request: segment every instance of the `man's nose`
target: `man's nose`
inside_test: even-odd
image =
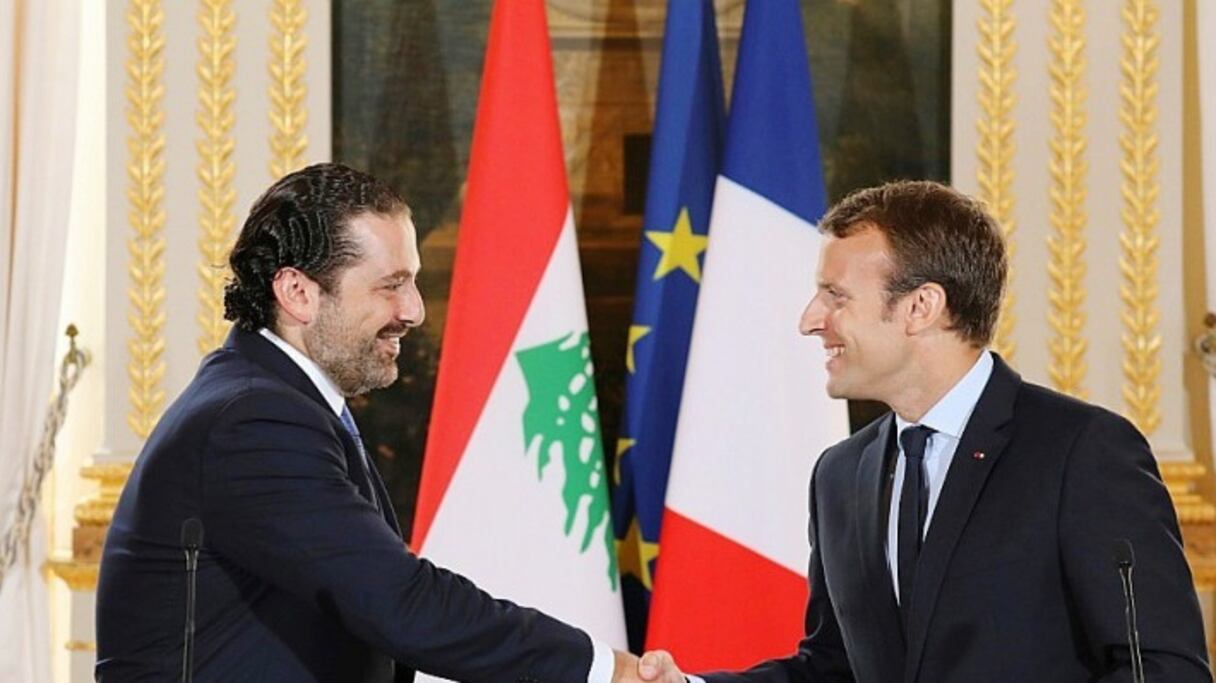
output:
[[[421,294],[416,285],[411,284],[407,289],[397,310],[397,317],[411,327],[417,327],[421,325],[425,318],[425,304]]]
[[[824,307],[822,304],[820,295],[817,294],[809,301],[802,314],[799,321],[799,330],[802,335],[808,336],[822,334],[824,325]]]

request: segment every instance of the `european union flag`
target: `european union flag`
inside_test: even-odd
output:
[[[719,170],[724,128],[724,97],[714,9],[711,0],[677,0],[668,4],[634,307],[628,342],[626,396],[618,451],[613,517],[619,546],[630,648],[640,652],[644,642],[648,606],[659,553],[658,539],[687,358],[717,174]]]

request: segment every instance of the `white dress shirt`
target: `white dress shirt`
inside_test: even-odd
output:
[[[346,405],[345,399],[337,385],[314,361],[267,328],[260,328],[259,334],[274,344],[286,354],[311,380],[327,404],[339,418]],[[593,657],[588,676],[588,683],[611,683],[615,665],[614,655],[612,649],[597,639],[591,638]],[[372,463],[367,462],[369,469]],[[367,457],[364,452],[365,462]]]
[[[335,382],[310,358],[267,328],[260,328],[259,334],[273,343],[298,365],[314,384],[327,404],[339,418],[343,410],[346,406],[344,397]]]
[[[919,424],[934,429],[925,447],[924,463],[928,493],[928,505],[922,537],[927,534],[947,473],[964,430],[992,372],[993,362],[990,352],[984,351],[970,370],[914,425],[895,415],[897,436],[905,429]],[[906,460],[903,456],[902,442],[897,438],[899,449],[894,476],[888,519],[886,548],[887,562],[897,600],[899,599],[898,550],[898,515]]]

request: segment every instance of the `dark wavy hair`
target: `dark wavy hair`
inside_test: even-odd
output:
[[[944,289],[953,330],[974,346],[981,347],[989,343],[994,334],[1008,271],[1008,258],[1003,236],[998,223],[981,202],[945,185],[930,181],[898,181],[853,192],[833,207],[819,223],[820,232],[844,238],[871,225],[884,234],[890,246],[893,266],[886,283],[886,297],[888,307],[923,284],[934,282]]]
[[[319,284],[323,292],[333,295],[340,273],[363,256],[349,229],[351,219],[366,212],[386,216],[409,215],[408,206],[394,190],[370,175],[338,163],[320,163],[288,174],[271,186],[254,204],[229,257],[232,276],[226,285],[224,294],[225,318],[243,330],[254,331],[263,327],[273,328],[276,321],[276,303],[271,284],[279,270],[286,267],[298,269]]]

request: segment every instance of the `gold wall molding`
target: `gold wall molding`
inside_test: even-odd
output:
[[[112,463],[89,465],[80,470],[81,479],[97,481],[99,485],[96,497],[84,500],[75,507],[74,518],[79,525],[106,526],[111,520],[123,488],[133,468],[133,462]]]
[[[81,592],[95,591],[98,583],[99,569],[99,563],[94,561],[78,561],[70,559],[61,559],[57,560],[49,560],[45,566],[47,570],[64,581],[72,591]]]
[[[1048,373],[1056,390],[1084,399],[1087,341],[1084,335],[1086,291],[1084,283],[1087,215],[1085,205],[1087,190],[1086,92],[1083,83],[1086,71],[1085,9],[1083,0],[1053,0],[1049,15],[1052,32],[1048,45],[1052,57],[1049,65],[1052,135],[1050,141],[1051,210],[1050,220],[1054,233],[1048,236],[1050,286],[1048,296],[1050,307],[1048,318],[1053,334],[1049,342],[1050,362]]]
[[[74,591],[96,591],[100,559],[105,536],[124,486],[133,468],[133,462],[116,462],[90,465],[81,468],[80,475],[83,479],[97,481],[99,485],[97,496],[80,501],[75,508],[74,515],[77,525],[73,532],[72,556],[50,559],[45,566],[47,571],[60,578]]]
[[[75,652],[96,652],[97,646],[96,641],[69,640],[65,645],[65,649]]]
[[[163,206],[165,165],[162,154],[165,143],[163,131],[163,12],[159,0],[130,0],[126,17],[128,32],[126,65],[127,81],[126,90],[128,135],[127,196],[129,206],[128,219],[133,235],[129,240],[128,291],[130,336],[127,343],[130,407],[127,424],[139,439],[146,439],[156,422],[164,402],[164,392],[160,386],[166,368],[162,356],[165,344],[163,334],[165,289],[163,284],[165,240],[161,234],[165,221]]]
[[[1202,193],[1190,180],[1196,146],[1195,59],[1195,9],[1210,1],[1106,0],[978,0],[952,4],[951,182],[967,193],[990,198],[995,153],[983,154],[1003,132],[1018,141],[1013,156],[1013,211],[1018,220],[1015,270],[1017,366],[1023,376],[1128,415],[1147,436],[1182,527],[1185,551],[1198,588],[1216,591],[1216,518],[1210,437],[1195,425],[1208,423],[1210,416],[1187,408],[1200,383],[1185,384],[1187,353],[1194,337],[1195,311],[1186,307],[1197,293],[1195,236],[1204,230],[1185,198]],[[1014,131],[976,124],[988,120],[1002,82],[998,77],[999,47],[1000,29],[1017,36]],[[1016,31],[1005,14],[1010,7],[1016,19]],[[1205,621],[1209,633],[1216,633],[1211,614]],[[1144,410],[1127,409],[1136,400]]]
[[[270,142],[271,153],[270,172],[275,180],[301,167],[308,143],[304,129],[307,119],[307,111],[304,105],[306,90],[304,79],[306,64],[304,52],[307,42],[304,27],[308,14],[301,0],[274,0],[270,15],[273,28],[270,43],[270,119],[272,127]]]
[[[1195,461],[1161,463],[1161,474],[1175,506],[1181,524],[1216,525],[1216,506],[1208,500],[1203,491],[1209,479],[1207,466]]]
[[[1014,102],[1013,88],[1016,76],[1013,64],[1016,47],[1014,38],[1015,20],[1011,8],[1013,0],[980,0],[982,15],[978,22],[979,41],[977,49],[980,62],[978,97],[981,113],[977,121],[977,178],[981,199],[985,201],[1000,225],[1005,236],[1011,264],[1014,256],[1013,178],[1014,133],[1015,123],[1012,113]],[[1011,362],[1016,351],[1012,335],[1014,325],[1012,267],[1009,274],[1010,282],[1004,294],[992,349]]]
[[[1191,568],[1195,585],[1199,590],[1216,590],[1216,507],[1203,492],[1211,485],[1207,466],[1197,462],[1163,462],[1159,468],[1175,507],[1182,530],[1187,560]]]
[[[201,207],[199,249],[200,253],[198,298],[200,306],[197,320],[200,330],[197,346],[201,355],[221,346],[230,326],[223,316],[223,289],[227,276],[226,260],[230,248],[235,217],[233,213],[235,165],[232,158],[235,144],[232,132],[235,120],[232,105],[236,95],[233,85],[235,40],[233,33],[235,18],[231,0],[201,0],[197,16],[201,35],[198,41],[199,58],[196,70],[199,80],[197,122],[200,132],[196,146],[199,157],[197,172],[200,185],[198,196]]]
[[[1195,558],[1189,553],[1186,555],[1193,577],[1193,583],[1196,589],[1200,591],[1209,591],[1216,590],[1216,565],[1206,560]],[[1216,638],[1209,645],[1209,655],[1216,651]]]
[[[1160,219],[1157,202],[1160,193],[1157,121],[1158,117],[1157,48],[1161,39],[1156,29],[1159,11],[1155,0],[1127,0],[1122,9],[1123,22],[1119,119],[1124,127],[1120,137],[1123,206],[1121,214],[1124,228],[1119,237],[1121,252],[1119,263],[1123,281],[1121,287],[1124,360],[1122,394],[1128,408],[1128,416],[1145,435],[1153,435],[1160,422],[1159,404],[1161,389],[1158,380],[1161,369],[1160,353],[1162,338],[1159,329],[1160,313],[1157,307],[1158,285],[1158,226]]]

